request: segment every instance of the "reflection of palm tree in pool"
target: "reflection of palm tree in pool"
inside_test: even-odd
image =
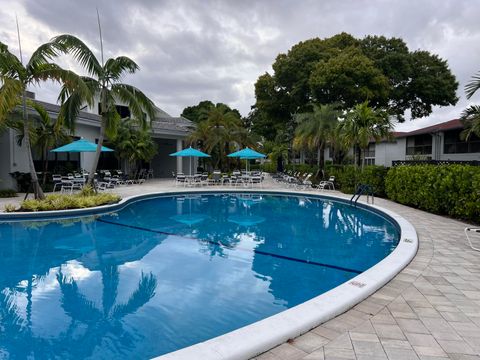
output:
[[[75,355],[83,357],[91,355],[97,346],[107,338],[110,344],[108,348],[114,348],[120,352],[124,349],[131,349],[135,343],[135,336],[124,329],[122,325],[122,320],[126,315],[135,313],[153,298],[157,284],[156,278],[152,273],[148,274],[142,273],[137,288],[131,295],[125,304],[116,304],[119,279],[118,267],[114,265],[106,265],[101,268],[102,278],[102,309],[96,308],[93,301],[89,300],[80,292],[76,281],[63,275],[61,271],[57,274],[57,280],[62,294],[61,305],[65,312],[71,319],[70,325],[65,334],[67,339],[81,345]],[[83,330],[83,334],[80,338],[73,340],[74,335]],[[109,336],[113,333],[117,336]]]
[[[118,348],[129,344],[128,340],[129,334],[121,329],[121,321],[124,316],[135,312],[144,305],[153,297],[156,286],[156,279],[152,274],[146,275],[142,273],[138,286],[126,303],[115,305],[118,285],[118,266],[126,261],[136,260],[163,240],[164,236],[153,237],[142,234],[128,241],[118,239],[113,253],[98,242],[94,235],[96,222],[81,222],[67,229],[67,236],[75,237],[79,233],[88,234],[91,240],[72,243],[63,243],[62,237],[59,238],[46,231],[51,227],[59,224],[46,223],[28,227],[17,224],[9,227],[10,234],[5,231],[1,233],[11,235],[0,242],[0,252],[5,259],[0,264],[0,273],[6,274],[13,273],[15,277],[9,276],[3,277],[0,289],[0,351],[12,351],[22,357],[33,356],[46,359],[58,357],[58,348],[71,352],[73,348],[83,352],[79,356],[93,351],[95,346],[110,332],[120,334]],[[33,290],[49,272],[69,260],[78,258],[89,253],[98,257],[91,265],[101,271],[103,289],[102,310],[96,309],[93,303],[80,294],[75,280],[67,278],[61,272],[56,276],[62,292],[62,308],[72,319],[69,329],[54,338],[45,338],[32,332],[32,316]],[[20,293],[25,293],[25,312],[18,309]],[[78,339],[78,332],[87,327],[82,339]]]
[[[147,303],[154,295],[157,282],[154,275],[142,273],[137,289],[133,292],[126,303],[115,305],[117,295],[118,273],[116,266],[108,266],[102,271],[103,289],[103,304],[102,309],[96,308],[93,301],[88,300],[79,290],[76,281],[63,275],[61,271],[56,275],[62,295],[61,304],[65,312],[71,319],[69,328],[53,339],[37,336],[33,333],[31,321],[22,319],[21,312],[16,303],[14,292],[0,291],[0,317],[2,321],[0,328],[0,350],[14,353],[20,358],[33,357],[43,359],[57,358],[61,356],[79,358],[91,356],[96,347],[107,338],[113,348],[121,352],[125,348],[133,347],[135,340],[134,336],[122,328],[122,320],[126,315],[134,313]],[[109,336],[113,333],[117,336]],[[58,352],[63,350],[63,354]]]

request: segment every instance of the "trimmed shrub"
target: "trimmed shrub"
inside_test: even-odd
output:
[[[375,196],[384,197],[385,195],[385,178],[388,169],[383,166],[368,165],[363,168],[357,167],[353,165],[333,165],[325,167],[328,177],[335,176],[336,186],[343,192],[349,194],[353,194],[360,183],[361,184],[368,184],[372,186]]]
[[[431,212],[439,214],[446,214],[461,219],[473,221],[479,224],[480,220],[480,167],[468,165],[405,165],[391,168],[388,172],[385,181],[386,194],[391,200]]]
[[[121,199],[119,195],[108,193],[104,193],[86,196],[81,193],[70,195],[62,194],[53,194],[46,196],[46,198],[42,200],[30,199],[22,202],[19,211],[43,211],[60,210],[85,208],[115,203]]]
[[[0,198],[8,198],[15,197],[17,196],[17,192],[15,190],[11,189],[2,189],[4,190],[0,190]]]

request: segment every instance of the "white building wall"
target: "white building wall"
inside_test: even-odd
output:
[[[376,144],[375,151],[375,165],[382,165],[388,167],[392,167],[392,161],[399,160],[406,160],[406,138],[398,138],[392,142],[381,142]]]

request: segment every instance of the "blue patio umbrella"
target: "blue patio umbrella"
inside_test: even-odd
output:
[[[238,157],[238,158],[247,160],[254,159],[264,158],[267,156],[266,155],[253,150],[248,147],[244,149],[227,155],[229,157]],[[247,172],[248,170],[248,160],[246,166],[246,168]]]
[[[78,152],[76,153],[85,152],[96,152],[97,146],[97,144],[96,144],[84,139],[80,139],[67,144],[62,146],[55,149],[51,150],[51,152]],[[107,147],[103,146],[102,145],[101,151],[104,152],[110,152],[115,151]]]
[[[170,156],[181,157],[189,157],[190,159],[189,170],[190,168],[190,176],[191,174],[191,158],[194,157],[209,157],[211,156],[191,147],[179,151],[171,154],[170,155]]]

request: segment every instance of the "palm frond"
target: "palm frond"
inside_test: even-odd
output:
[[[27,71],[20,61],[13,53],[9,52],[8,48],[5,44],[1,43],[0,50],[0,76],[9,77],[15,79],[26,79],[27,75]]]
[[[30,73],[34,73],[38,67],[47,63],[51,60],[56,57],[60,54],[66,52],[66,49],[58,43],[52,42],[47,43],[43,44],[34,51],[27,64],[26,68]]]
[[[463,122],[464,128],[461,134],[461,138],[468,141],[472,135],[477,135],[475,136],[480,137],[480,105],[472,105],[463,111],[461,115],[461,121]]]
[[[467,99],[470,99],[479,88],[480,90],[480,72],[479,72],[473,76],[471,81],[470,82],[466,84],[465,89]]]
[[[93,53],[85,43],[78,38],[72,35],[65,34],[54,37],[50,42],[57,45],[62,49],[72,55],[74,59],[78,61],[87,71],[91,76],[101,77],[103,74],[103,69],[101,65]]]
[[[125,73],[130,73],[132,74],[139,70],[139,66],[131,59],[124,56],[120,56],[115,58],[111,58],[106,61],[104,68],[105,72],[105,76],[110,79],[116,81],[120,80]]]
[[[145,114],[149,117],[150,121],[153,121],[155,114],[155,107],[153,102],[142,92],[137,88],[131,85],[120,83],[112,85],[112,91],[120,100],[124,102],[129,106],[130,110],[134,116],[143,126],[146,124],[145,119]]]
[[[23,83],[19,80],[10,78],[5,76],[0,76],[0,82],[3,84],[0,88],[0,123],[5,122],[9,113],[15,109],[15,107],[21,103],[21,98],[20,97],[23,91],[24,87]]]

